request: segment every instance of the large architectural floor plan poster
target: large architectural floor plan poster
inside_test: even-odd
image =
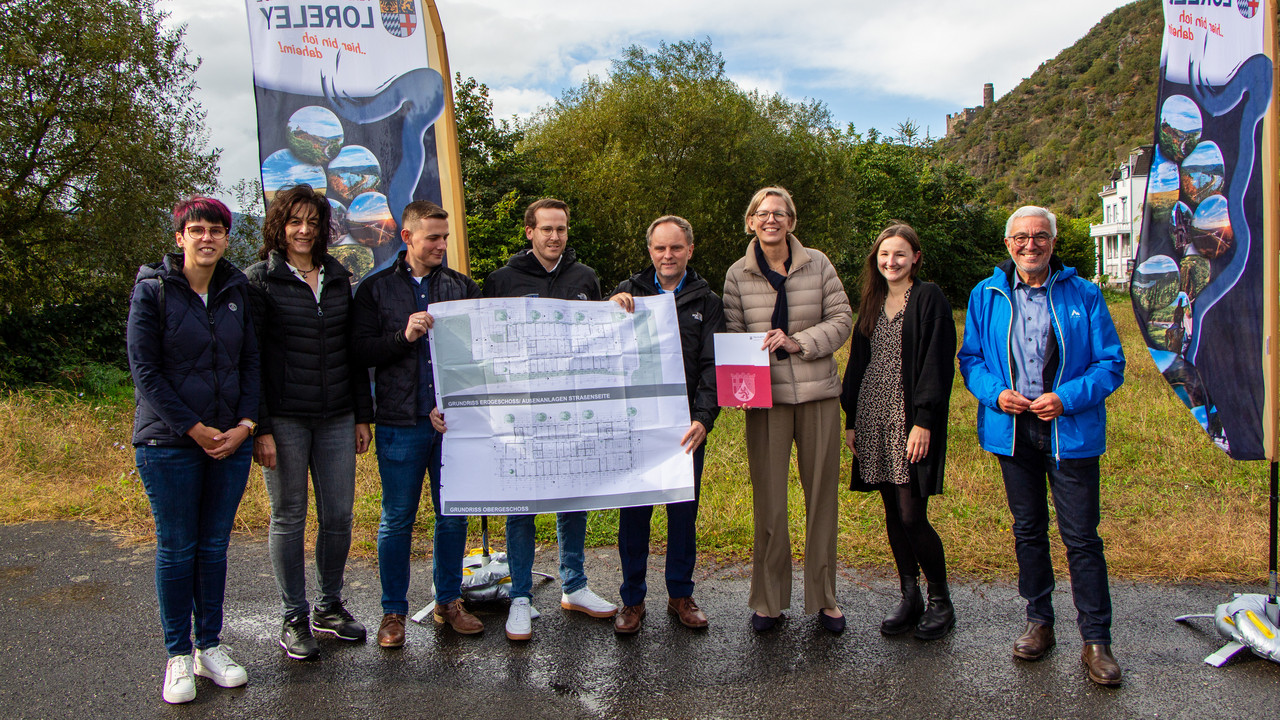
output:
[[[431,305],[434,324],[430,334],[438,404],[448,425],[443,447],[441,494],[444,515],[498,515],[594,509],[679,502],[694,499],[692,459],[679,444],[690,423],[677,319],[672,295],[636,299],[635,313],[628,313],[613,302],[589,302],[531,298],[507,298],[455,301]]]

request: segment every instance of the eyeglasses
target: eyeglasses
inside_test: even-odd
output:
[[[228,233],[227,227],[221,226],[217,226],[207,227],[196,225],[187,225],[185,231],[192,239],[202,239],[207,233],[211,239],[218,240],[224,239]]]
[[[761,221],[766,221],[772,218],[785,221],[791,217],[790,213],[786,211],[759,211],[752,214],[755,218]]]
[[[544,237],[567,236],[568,230],[568,226],[540,226],[535,229]]]
[[[1017,247],[1025,247],[1029,245],[1034,241],[1035,245],[1039,246],[1043,246],[1049,243],[1054,237],[1048,233],[1042,232],[1033,235],[1023,234],[1019,234],[1009,237],[1008,240],[1012,241]]]

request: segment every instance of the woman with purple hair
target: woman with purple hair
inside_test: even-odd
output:
[[[247,482],[257,415],[260,377],[258,347],[251,318],[246,276],[223,257],[228,248],[231,213],[221,201],[195,196],[178,204],[172,215],[178,251],[139,269],[128,316],[127,347],[137,406],[133,438],[137,466],[154,514],[157,541],[155,578],[162,628],[169,657],[161,696],[168,703],[190,702],[196,695],[195,675],[206,676],[222,687],[236,687],[248,682],[244,668],[230,658],[220,639],[230,531]]]

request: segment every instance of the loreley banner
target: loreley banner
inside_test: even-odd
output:
[[[714,340],[718,404],[723,407],[772,408],[772,403],[769,353],[763,349],[764,333],[715,333]]]
[[[403,208],[413,200],[430,200],[443,206],[452,216],[448,263],[466,273],[467,263],[460,171],[449,71],[440,21],[432,0],[338,0],[325,4],[286,3],[279,0],[246,0],[254,68],[262,183],[268,205],[279,191],[305,182],[326,195],[332,209],[330,251],[359,279],[375,269],[389,265],[401,248],[399,220]]]
[[[1132,305],[1154,363],[1211,438],[1235,459],[1264,459],[1263,292],[1263,184],[1262,127],[1272,96],[1272,59],[1265,53],[1267,18],[1275,11],[1269,0],[1166,0],[1155,153],[1148,184],[1142,231],[1131,286]]]

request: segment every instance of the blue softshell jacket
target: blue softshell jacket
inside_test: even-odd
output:
[[[1052,421],[1053,454],[1056,460],[1097,457],[1105,452],[1106,398],[1123,383],[1125,360],[1118,336],[1099,288],[1078,276],[1073,268],[1065,267],[1054,257],[1046,283],[1050,310],[1050,325],[1057,343],[1057,366],[1046,386],[1060,397],[1065,412]],[[1013,263],[1010,259],[996,268],[993,273],[971,291],[962,345],[957,358],[967,388],[979,401],[977,427],[980,444],[986,451],[1012,457],[1015,434],[1014,416],[1000,410],[996,401],[1003,390],[1014,388],[1011,336],[1013,325]]]

